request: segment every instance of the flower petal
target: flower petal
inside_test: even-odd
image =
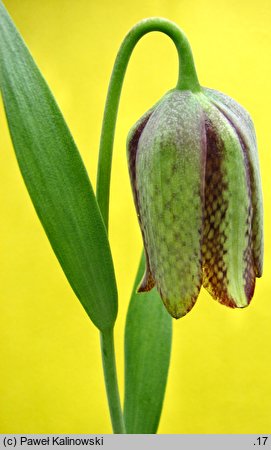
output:
[[[260,172],[256,139],[253,123],[247,111],[233,99],[217,91],[209,89],[204,89],[205,93],[211,100],[224,114],[234,127],[247,155],[251,181],[252,205],[253,210],[252,225],[252,235],[253,253],[256,275],[257,277],[261,277],[263,265],[263,207]]]
[[[252,214],[250,176],[248,165],[247,156],[234,128],[230,122],[202,93],[198,98],[206,114],[207,153],[205,199],[205,210],[203,252],[203,284],[215,299],[228,306],[235,307],[242,307],[247,306],[253,295],[255,283],[255,274],[252,250]]]
[[[149,258],[146,249],[145,240],[145,236],[141,221],[139,212],[138,199],[138,192],[136,176],[136,159],[138,147],[138,143],[141,135],[152,113],[153,109],[151,109],[145,114],[139,120],[130,131],[127,140],[127,155],[129,171],[134,201],[139,222],[143,240],[145,251],[146,266],[144,275],[142,280],[138,288],[138,292],[142,292],[149,291],[155,286],[155,282],[151,273],[150,269]]]
[[[186,314],[193,306],[197,298],[200,288],[202,279],[201,258],[201,248],[203,217],[205,164],[206,148],[203,112],[194,95],[188,91],[173,91],[167,95],[151,115],[141,134],[138,144],[136,159],[136,175],[137,197],[139,217],[144,237],[145,250],[148,255],[150,271],[165,305],[172,316],[178,318]]]

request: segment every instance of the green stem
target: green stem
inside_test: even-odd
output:
[[[183,90],[190,90],[194,92],[200,91],[200,87],[195,68],[191,49],[188,41],[182,30],[174,23],[162,18],[150,18],[141,21],[132,28],[125,38],[120,48],[115,61],[108,90],[107,98],[104,113],[100,144],[96,194],[98,203],[105,223],[106,229],[108,229],[109,201],[110,182],[113,146],[116,122],[120,97],[124,78],[128,63],[133,50],[137,42],[146,34],[153,31],[163,32],[172,39],[177,49],[179,60],[179,75],[176,89]]]
[[[159,18],[150,18],[142,21],[135,25],[127,35],[122,44],[117,55],[113,69],[109,86],[104,113],[100,144],[96,195],[106,229],[108,230],[109,200],[112,157],[115,129],[119,103],[123,82],[129,60],[136,43],[146,34],[153,31],[163,32],[171,38],[176,46],[179,58],[179,75],[176,89],[183,90],[190,90],[194,92],[200,91],[200,87],[197,76],[190,46],[186,37],[177,25],[165,19]],[[113,330],[110,330],[105,332],[101,332],[101,345],[103,361],[104,374],[111,419],[114,433],[125,433],[125,427],[120,402],[116,371]],[[182,58],[182,66],[180,63]]]
[[[101,332],[100,336],[101,342],[101,348],[105,382],[108,401],[109,406],[112,425],[114,433],[118,434],[122,434],[126,432],[121,407],[117,379],[116,369],[115,354],[114,345],[113,328],[105,331]]]

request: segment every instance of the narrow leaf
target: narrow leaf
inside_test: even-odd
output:
[[[131,298],[127,316],[125,335],[125,389],[124,414],[127,433],[140,434],[152,434],[157,432],[165,391],[170,358],[172,331],[172,320],[165,308],[155,288],[151,292],[137,294],[136,289],[143,276],[145,265],[145,257],[142,255]]]
[[[47,85],[4,7],[0,1],[0,86],[12,140],[22,175],[35,208],[55,253],[74,291],[94,324],[102,330],[113,326],[117,312],[117,295],[113,265],[107,235],[93,191],[84,166],[72,137],[59,109]]]

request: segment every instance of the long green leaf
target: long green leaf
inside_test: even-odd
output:
[[[0,1],[0,86],[11,136],[21,172],[35,208],[55,253],[74,291],[94,324],[102,330],[113,326],[117,312],[117,294],[114,271],[107,235],[95,197],[83,163],[68,128],[56,103],[47,85],[2,3]]]
[[[170,357],[172,334],[172,320],[155,289],[147,293],[136,294],[136,289],[144,273],[145,261],[144,255],[142,256],[135,282],[128,311],[126,324],[125,337],[125,390],[124,415],[127,433],[140,434],[149,434],[156,433],[158,426],[162,408],[167,379]]]

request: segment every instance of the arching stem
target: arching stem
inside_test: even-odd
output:
[[[127,66],[133,50],[137,42],[146,34],[152,31],[159,31],[169,36],[173,41],[177,49],[179,60],[179,75],[176,89],[183,90],[200,91],[200,87],[197,76],[190,46],[186,37],[177,25],[165,19],[159,18],[149,18],[140,22],[132,28],[125,38],[120,48],[116,58],[112,73],[108,91],[104,113],[100,144],[96,195],[106,229],[108,230],[109,200],[112,157],[115,129],[119,103],[123,82]],[[125,427],[122,414],[115,365],[115,356],[113,334],[113,329],[109,332],[101,334],[101,347],[103,359],[104,375],[113,429],[115,433],[125,433]]]
[[[100,144],[96,192],[97,199],[102,215],[107,230],[108,228],[109,202],[110,181],[112,158],[115,129],[119,103],[123,82],[128,63],[134,48],[138,41],[146,34],[153,31],[159,31],[169,36],[173,41],[177,49],[179,60],[179,75],[176,89],[183,90],[190,90],[194,92],[200,91],[200,87],[195,68],[192,52],[188,41],[184,33],[177,25],[172,22],[162,18],[149,18],[141,21],[132,28],[125,38],[118,52],[113,69],[109,86],[104,113]]]

